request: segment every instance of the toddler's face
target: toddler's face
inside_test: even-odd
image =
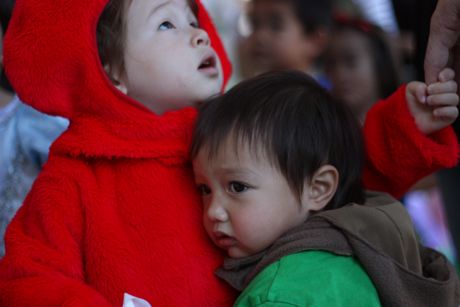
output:
[[[220,92],[222,84],[222,75],[220,62],[210,43],[207,33],[199,27],[197,20],[186,0],[133,0],[126,10],[126,17],[127,23],[125,56],[126,76],[122,77],[120,88],[129,96],[140,102],[158,114],[190,106]]]
[[[327,74],[332,83],[332,93],[347,103],[352,110],[359,116],[364,116],[363,112],[367,111],[370,106],[377,101],[379,97],[377,76],[371,54],[372,54],[371,48],[366,38],[359,32],[349,29],[344,29],[335,33],[330,41],[330,45],[327,52],[325,61]]]
[[[307,71],[312,60],[310,55],[311,43],[296,15],[290,2],[267,0],[254,1],[250,6],[248,14],[249,20],[252,28],[252,32],[246,42],[247,55],[250,60],[250,64],[254,66],[255,74],[257,74],[276,69],[295,69]]]
[[[256,155],[247,148],[240,148],[236,154],[235,143],[227,141],[219,150],[216,156],[210,161],[206,148],[202,149],[193,163],[196,184],[202,196],[204,207],[203,220],[207,233],[215,244],[226,251],[230,257],[236,258],[243,257],[257,253],[271,245],[278,237],[291,228],[300,224],[307,218],[308,212],[290,188],[284,176],[266,160],[263,154]]]

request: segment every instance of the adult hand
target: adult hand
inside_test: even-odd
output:
[[[429,39],[424,63],[425,75],[425,80],[427,84],[431,84],[437,82],[439,74],[444,67],[452,67],[456,74],[456,80],[460,82],[460,43],[459,39],[460,35],[460,0],[438,0],[437,6],[432,16],[430,28]]]

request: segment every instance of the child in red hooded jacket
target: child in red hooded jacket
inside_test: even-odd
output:
[[[121,306],[125,292],[142,298],[157,306],[217,306],[230,305],[234,298],[233,292],[212,274],[222,258],[208,241],[201,226],[200,199],[195,188],[188,156],[188,149],[196,113],[194,105],[208,97],[219,93],[229,75],[230,66],[219,40],[201,4],[183,0],[164,1],[160,0],[107,1],[103,0],[47,1],[16,1],[14,14],[5,43],[5,66],[20,96],[28,99],[34,107],[51,114],[60,114],[70,119],[72,125],[51,148],[50,158],[8,231],[5,256],[0,265],[0,306]],[[28,73],[34,79],[26,82]]]
[[[49,160],[7,231],[5,256],[0,263],[0,305],[65,306],[120,306],[126,293],[143,299],[155,306],[219,306],[233,304],[234,293],[212,274],[223,258],[207,239],[201,224],[200,198],[195,188],[188,152],[196,114],[195,105],[211,95],[218,94],[229,75],[230,65],[206,12],[199,1],[171,0],[96,0],[18,0],[5,42],[5,64],[10,80],[21,98],[43,112],[68,117],[71,123],[69,129],[52,145]],[[403,94],[390,99],[369,118],[374,121],[391,125],[391,131],[368,128],[364,131],[370,139],[396,138],[388,142],[379,141],[369,149],[388,154],[391,164],[372,160],[368,170],[367,185],[389,182],[386,191],[396,194],[428,172],[456,163],[458,146],[452,130],[444,129],[429,137],[419,132],[411,116]],[[404,115],[402,119],[392,116],[398,112]]]

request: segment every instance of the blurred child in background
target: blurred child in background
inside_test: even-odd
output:
[[[281,69],[296,69],[312,75],[327,88],[327,83],[317,66],[318,59],[327,45],[329,30],[332,25],[333,7],[331,0],[318,1],[314,0],[251,0],[248,5],[247,11],[251,32],[243,44],[243,58],[242,63],[243,75],[250,76],[256,75],[267,71]]]
[[[392,54],[384,33],[380,28],[359,18],[340,17],[335,18],[336,25],[331,34],[331,39],[324,58],[326,76],[331,82],[331,90],[334,95],[344,101],[363,122],[368,111],[376,102],[389,96],[398,88],[400,82]]]

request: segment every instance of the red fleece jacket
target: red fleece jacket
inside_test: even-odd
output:
[[[202,227],[200,199],[195,189],[187,150],[197,111],[188,108],[158,116],[119,92],[112,86],[100,64],[96,46],[95,31],[98,18],[107,0],[17,0],[15,10],[5,41],[5,65],[10,79],[22,99],[41,111],[70,118],[70,128],[53,144],[48,161],[6,234],[6,255],[0,263],[0,306],[121,306],[124,292],[146,299],[154,306],[223,306],[232,304],[234,293],[212,273],[222,260],[222,256],[208,240]],[[371,164],[365,174],[367,186],[399,194],[421,176],[443,166],[455,165],[457,158],[457,142],[451,130],[446,129],[433,139],[420,135],[409,115],[401,89],[393,98],[379,104],[369,115],[365,131]],[[228,79],[230,66],[214,29],[203,7],[199,3],[199,21],[210,35],[212,44],[219,54]]]

